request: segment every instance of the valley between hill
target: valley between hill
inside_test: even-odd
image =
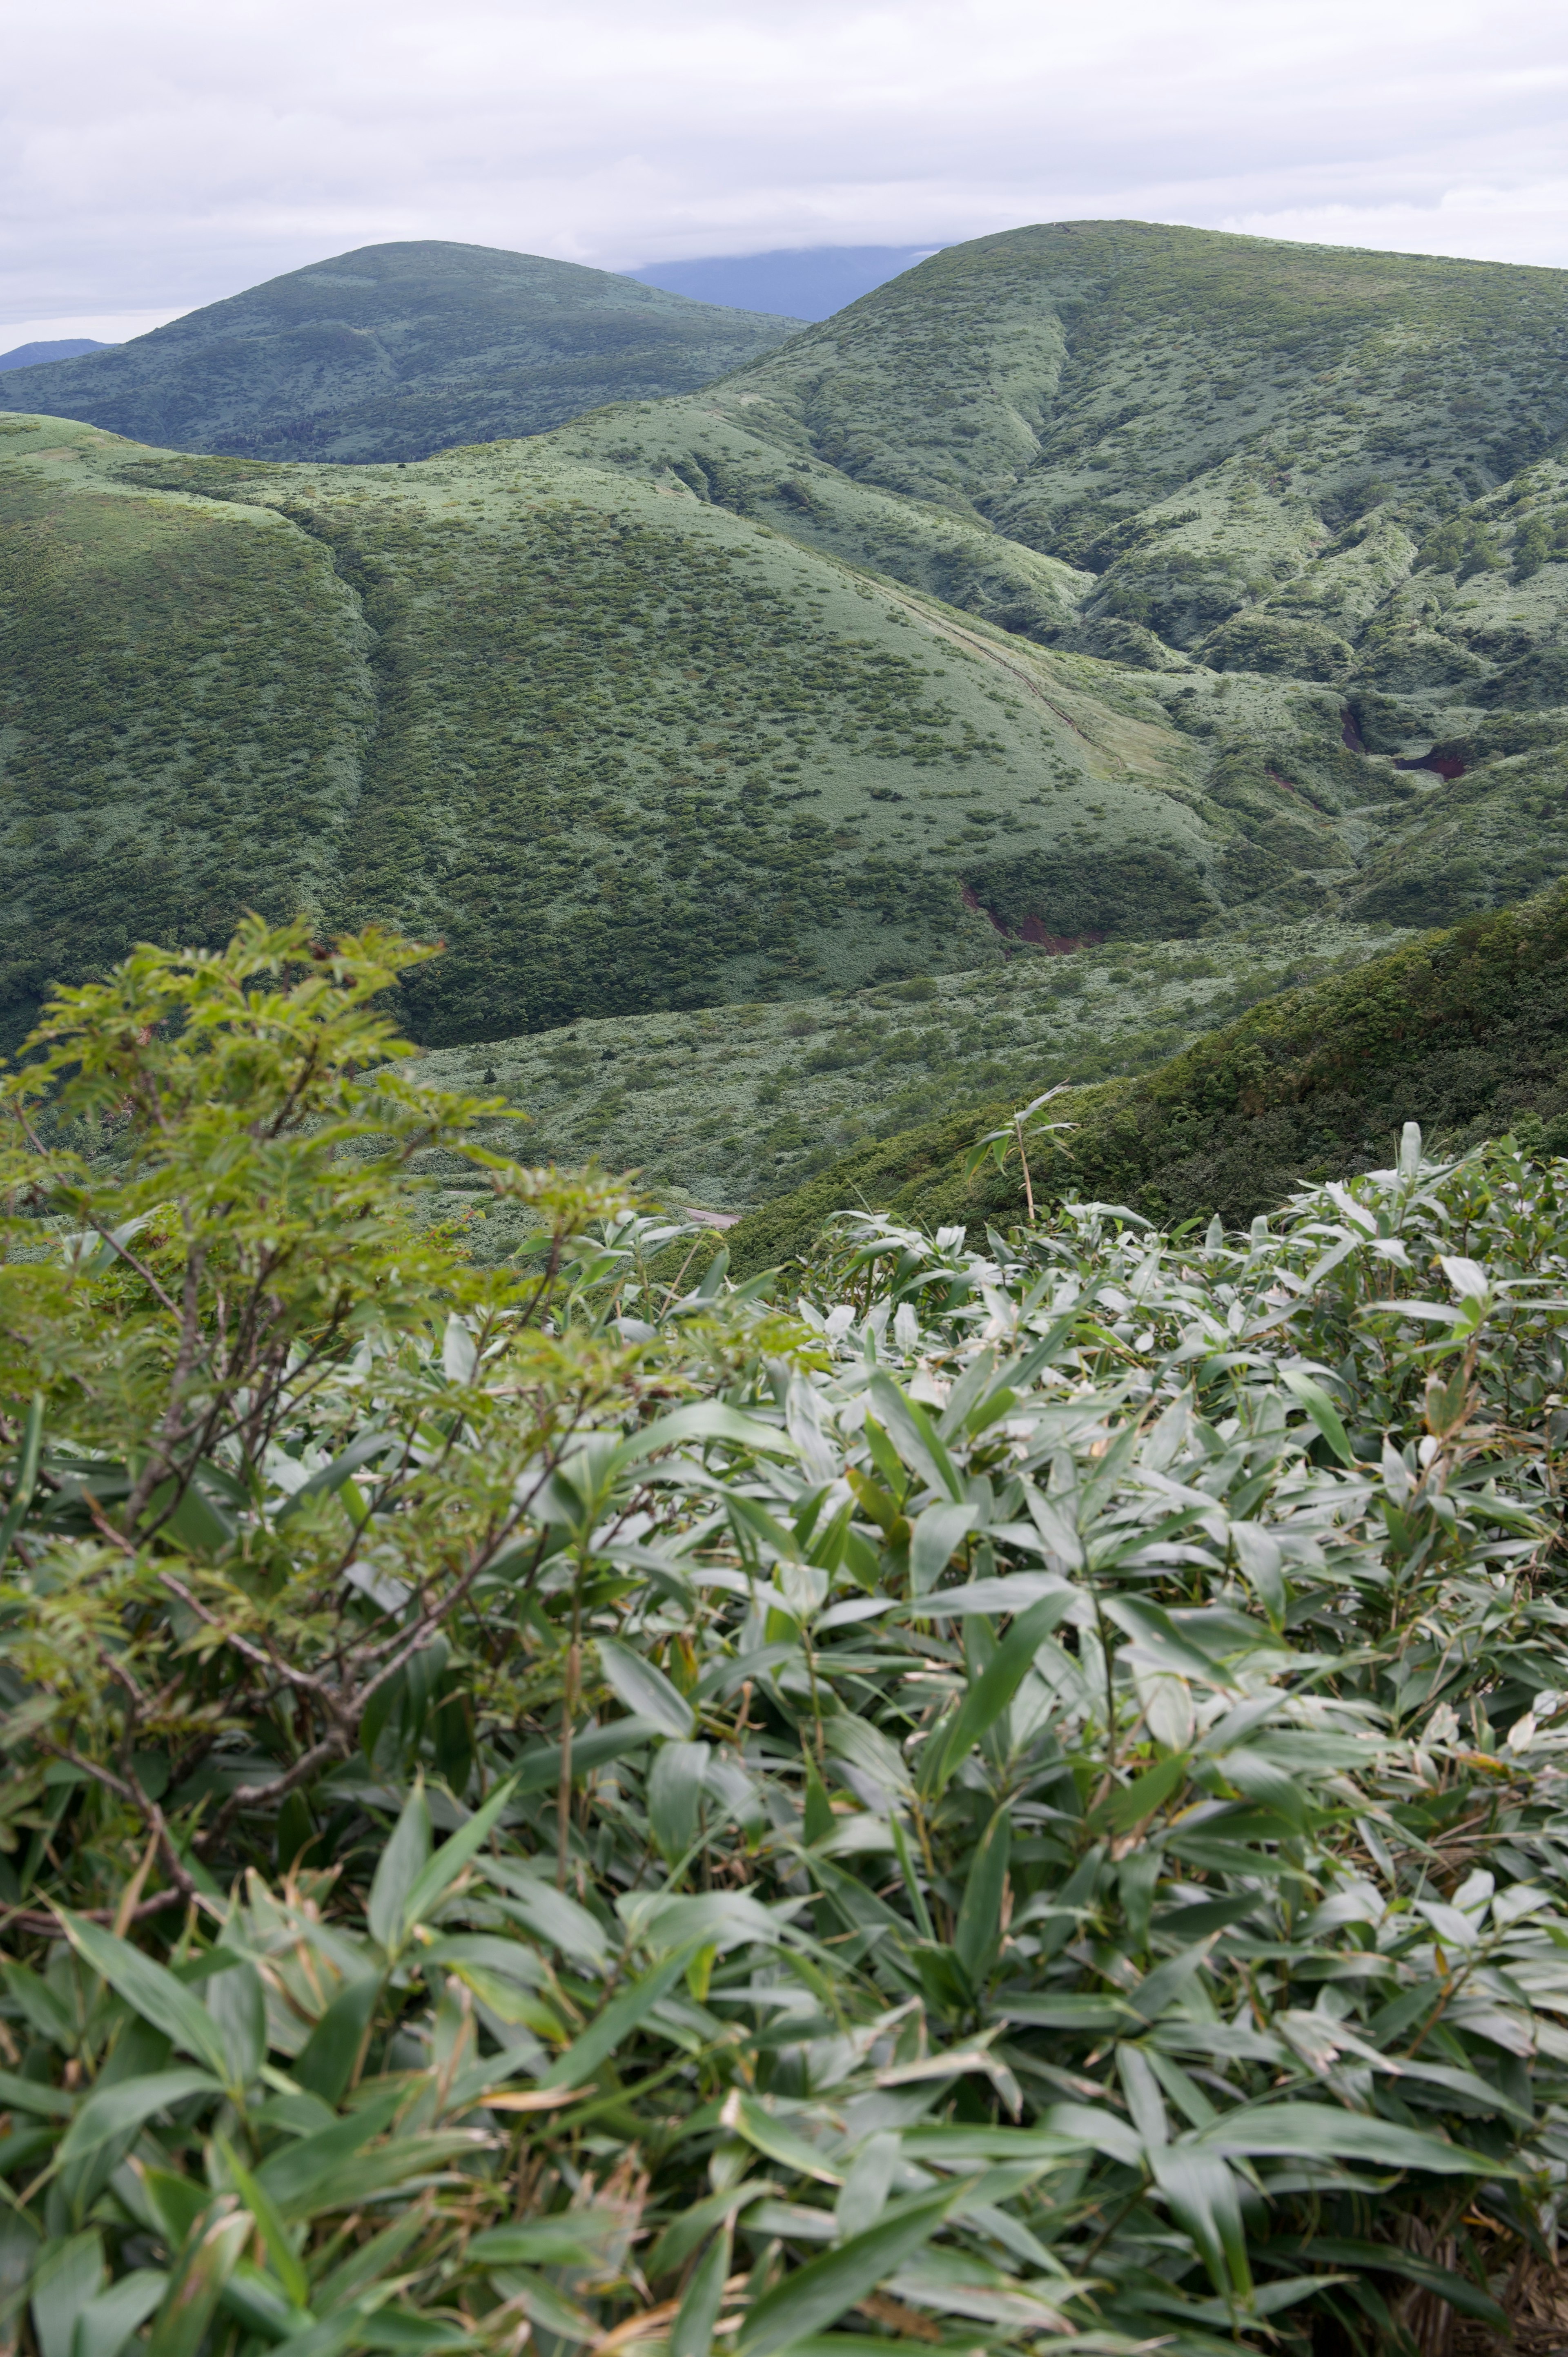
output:
[[[1068,1059],[1048,1021],[991,1039],[977,1010],[1031,959],[1106,974],[1134,942],[1169,961],[1186,940],[1229,974],[1288,965],[1252,948],[1267,932],[1327,926],[1345,956],[1517,900],[1568,870],[1567,273],[1290,246],[1127,222],[1030,228],[950,250],[697,392],[602,406],[548,433],[446,449],[415,464],[292,464],[142,447],[87,425],[0,417],[5,704],[0,717],[4,1029],[19,1038],[48,979],[99,969],[136,937],[217,942],[244,905],[334,928],[385,919],[448,947],[405,985],[402,1014],[417,1040],[532,1075],[541,1141],[567,1155],[591,1144],[720,1199],[754,1200],[916,1095],[1012,1094],[1102,1049],[1130,1071],[1179,1043],[1160,1001]],[[789,1103],[788,1011],[840,1033],[849,998],[918,985],[954,1009],[914,1066],[885,1042],[859,1116],[826,1085]],[[532,1047],[577,1026],[631,1065],[692,1058],[672,1097],[549,1079]],[[763,1105],[710,1071],[697,1030],[766,1048]]]
[[[575,461],[552,438],[482,447],[405,469],[288,469],[156,454],[53,422],[7,436],[0,487],[12,546],[5,849],[13,1031],[50,974],[102,961],[136,935],[208,939],[242,906],[314,909],[325,928],[383,916],[450,946],[406,994],[414,1035],[434,1045],[605,1017],[1000,963],[1007,934],[1031,931],[1033,873],[1050,879],[1052,924],[1069,936],[1195,932],[1222,904],[1229,822],[1203,807],[1200,759],[1138,683],[1109,664],[1031,647],[675,489]]]

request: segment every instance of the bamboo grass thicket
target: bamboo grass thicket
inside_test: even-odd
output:
[[[255,921],[221,953],[136,952],[103,983],[60,995],[5,1089],[6,1258],[0,1264],[5,1800],[0,2296],[31,2357],[600,2349],[867,2357],[877,2349],[1081,2349],[1429,2348],[1444,2314],[1500,2332],[1512,2283],[1552,2262],[1568,2143],[1568,1875],[1562,1767],[1568,1644],[1559,1569],[1568,1219],[1560,1170],[1503,1142],[1437,1162],[1411,1128],[1391,1167],[1305,1189],[1246,1231],[1165,1235],[1118,1205],[1072,1201],[983,1244],[862,1213],[832,1223],[804,1269],[741,1284],[624,1185],[517,1166],[478,1142],[489,1105],[418,1087],[374,1001],[415,952],[385,935],[327,945]],[[531,1213],[526,1241],[494,1266],[412,1217],[409,1163],[435,1141]]]

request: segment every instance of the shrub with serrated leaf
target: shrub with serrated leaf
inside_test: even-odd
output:
[[[4,1288],[6,1864],[4,2298],[39,2357],[300,2357],[469,2347],[865,2357],[876,2345],[1011,2348],[1046,2334],[1084,2350],[1442,2346],[1444,2316],[1500,2325],[1507,2285],[1552,2257],[1568,2140],[1567,1624],[1557,1579],[1568,1213],[1554,1176],[1502,1146],[1434,1165],[1408,1131],[1397,1168],[1311,1190],[1241,1235],[1163,1235],[1116,1205],[1079,1204],[975,1251],[869,1215],[835,1224],[787,1315],[683,1233],[600,1181],[523,1171],[485,1152],[482,1107],[406,1086],[368,1001],[407,952],[254,931],[213,960],[137,955],[99,989],[65,995],[7,1092],[14,1209]],[[407,1161],[431,1143],[468,1155],[538,1225],[513,1258],[480,1270],[413,1217]]]

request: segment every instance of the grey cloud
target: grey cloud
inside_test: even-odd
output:
[[[817,5],[817,0],[597,0],[587,7],[398,0],[242,0],[219,11],[184,0],[59,0],[11,20],[0,140],[0,322],[187,308],[336,250],[396,237],[450,236],[621,267],[673,257],[806,244],[942,242],[1031,220],[1132,214],[1291,235],[1568,262],[1561,189],[1568,91],[1555,9],[1326,0],[1312,7],[1212,0],[1111,0],[1098,8],[1028,0]]]

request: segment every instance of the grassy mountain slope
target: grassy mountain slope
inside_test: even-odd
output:
[[[458,452],[404,469],[274,468],[143,450],[78,425],[10,420],[0,441],[0,509],[6,524],[5,769],[0,780],[9,1029],[15,1034],[48,976],[100,965],[127,937],[220,938],[240,905],[308,907],[328,925],[380,914],[449,942],[448,957],[416,978],[407,1017],[429,1043],[489,1039],[594,1016],[842,987],[1001,962],[1005,944],[987,906],[1028,933],[1028,878],[1045,877],[1063,933],[1166,937],[1198,931],[1231,894],[1225,815],[1202,802],[1194,745],[1124,672],[1031,646],[869,578],[688,492],[575,461],[558,436]]]
[[[579,265],[482,247],[427,240],[367,247],[278,277],[104,351],[14,371],[4,389],[7,407],[77,418],[150,443],[281,460],[406,461],[457,443],[540,432],[608,401],[691,391],[786,339],[800,323],[767,314],[731,310]]]
[[[1568,475],[1561,464],[1568,274],[1317,250],[1120,223],[1033,228],[950,250],[697,394],[611,404],[532,440],[449,449],[418,466],[289,465],[135,449],[88,428],[3,421],[8,672],[3,823],[12,1016],[24,1017],[44,977],[100,963],[135,931],[213,938],[242,902],[310,907],[326,924],[385,914],[451,945],[412,991],[407,1018],[429,1045],[495,1040],[574,1022],[830,992],[990,967],[1030,944],[1168,940],[1322,920],[1421,927],[1511,900],[1568,869]]]
[[[1194,743],[1209,798],[1230,814],[1232,881],[1289,915],[1322,902],[1384,922],[1433,923],[1510,899],[1568,866],[1557,810],[1568,724],[1568,472],[1559,461],[1568,414],[1568,272],[1322,249],[1133,223],[1089,223],[1026,229],[948,250],[698,396],[580,420],[562,436],[579,456],[672,483],[1046,646],[1096,654],[1132,668]],[[1360,763],[1363,749],[1411,765],[1402,794]],[[1062,930],[1036,883],[1034,905],[1046,930]]]
[[[1403,1122],[1419,1121],[1432,1146],[1461,1146],[1511,1127],[1522,1143],[1568,1150],[1568,889],[1410,942],[1352,972],[1273,998],[1204,1037],[1154,1071],[1076,1091],[1051,1110],[1077,1125],[1058,1149],[1043,1140],[1031,1157],[1037,1199],[1073,1196],[1125,1204],[1163,1223],[1218,1214],[1232,1225],[1277,1205],[1295,1185],[1392,1162]],[[743,1273],[805,1249],[835,1210],[865,1204],[892,1209],[924,1224],[1005,1222],[1023,1214],[1025,1191],[1016,1161],[964,1178],[963,1154],[1008,1107],[972,1104],[859,1151],[742,1221],[730,1236],[734,1264]]]
[[[524,1159],[640,1169],[650,1185],[717,1210],[741,1211],[790,1190],[870,1136],[901,1133],[940,1105],[998,1095],[1020,1103],[1057,1082],[1083,1083],[1154,1066],[1253,1002],[1375,955],[1399,936],[1315,920],[1220,937],[1086,949],[1070,957],[1022,956],[974,971],[892,983],[846,995],[581,1021],[540,1034],[431,1052],[419,1068],[429,1082],[481,1094],[503,1090],[530,1117],[508,1143]]]
[[[1201,649],[1227,667],[1315,677],[1343,664],[1333,638],[1355,648],[1410,559],[1395,531],[1421,542],[1549,451],[1568,425],[1568,272],[1310,247],[1132,222],[1083,222],[1029,228],[947,249],[660,421],[666,434],[682,415],[694,442],[714,417],[744,432],[759,451],[820,463],[854,483],[931,505],[1096,576],[1078,625],[1121,658],[1165,663]],[[1464,684],[1408,677],[1411,663],[1381,645],[1360,666],[1391,688]],[[1225,629],[1261,611],[1271,630]],[[1380,545],[1367,549],[1365,521],[1376,515]]]

